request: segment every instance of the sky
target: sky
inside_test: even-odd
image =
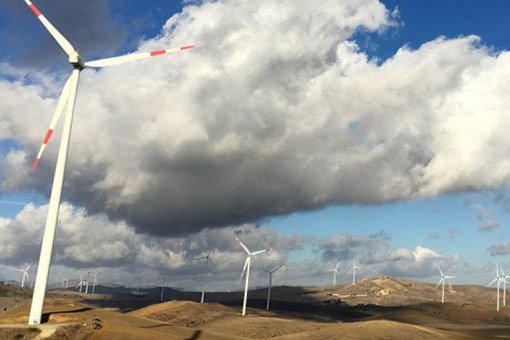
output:
[[[509,270],[510,160],[508,126],[510,59],[508,38],[510,3],[500,0],[484,6],[482,1],[327,0],[312,5],[308,0],[214,1],[65,1],[33,1],[48,19],[71,41],[85,60],[193,44],[192,50],[115,67],[82,72],[50,279],[54,282],[93,270],[101,273],[99,280],[107,283],[156,285],[165,277],[171,286],[189,289],[205,272],[212,278],[211,289],[241,289],[239,277],[245,257],[233,238],[240,237],[250,249],[272,248],[254,261],[253,285],[263,285],[267,279],[259,269],[285,263],[289,270],[274,278],[281,283],[323,285],[332,283],[331,268],[340,263],[340,282],[348,282],[353,259],[361,268],[360,277],[391,276],[434,282],[438,281],[438,264],[459,283],[487,284],[494,277],[496,263]],[[22,1],[0,2],[0,236],[0,280],[21,280],[16,269],[28,263],[37,263],[61,128],[57,128],[35,174],[28,173],[70,69],[63,52]],[[213,264],[208,267],[193,259],[212,251]]]

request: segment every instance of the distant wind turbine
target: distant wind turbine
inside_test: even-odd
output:
[[[505,281],[502,275],[500,274],[499,267],[500,266],[496,265],[496,277],[486,286],[489,287],[496,282],[497,286],[497,295],[496,310],[499,311],[500,309],[500,284],[504,281]]]
[[[28,324],[40,324],[45,296],[58,217],[67,158],[79,81],[81,71],[87,68],[101,68],[121,64],[128,62],[190,49],[194,45],[183,46],[178,48],[141,53],[135,53],[122,56],[102,59],[89,62],[84,61],[77,50],[53,25],[30,0],[24,0],[26,4],[68,56],[68,60],[72,67],[72,72],[64,86],[55,111],[38,153],[32,165],[31,173],[34,173],[62,113],[67,106],[67,109],[55,171],[47,217],[43,237],[29,319]]]
[[[79,293],[83,293],[82,292],[83,287],[85,287],[85,294],[88,294],[88,289],[89,283],[83,279],[83,277],[81,273],[79,273],[80,280],[76,287],[74,288],[79,288]]]
[[[269,278],[268,289],[267,297],[266,310],[269,310],[270,304],[270,300],[272,284],[272,275],[281,268],[282,268],[283,265],[280,265],[271,270],[264,268],[262,268],[263,270],[269,274]]]
[[[18,271],[23,273],[21,285],[21,288],[24,288],[25,284],[25,280],[28,279],[29,279],[29,271],[32,265],[33,264],[29,264],[23,269],[18,269]]]
[[[506,306],[506,285],[508,281],[506,280],[510,278],[510,275],[505,274],[502,267],[500,265],[499,267],[501,276],[503,284],[503,306]]]
[[[442,284],[442,303],[444,303],[445,289],[446,280],[455,278],[455,276],[449,276],[444,274],[439,265],[437,267],[440,273],[441,277],[437,285],[436,284],[436,288],[439,287],[440,284]]]
[[[207,284],[207,272],[204,273],[202,288],[201,299],[201,303],[204,303],[206,286]],[[212,262],[211,259],[212,251],[208,253],[208,255],[196,258],[194,259],[198,261],[201,260],[205,260],[206,264],[206,266],[209,266],[210,262]]]
[[[358,265],[357,267],[356,265],[354,260],[353,259],[353,263],[351,268],[349,269],[353,272],[352,281],[353,286],[356,282],[356,273],[357,269],[359,269]]]
[[[253,252],[250,252],[248,248],[236,237],[236,239],[237,243],[241,246],[246,253],[247,255],[241,276],[241,280],[246,275],[243,303],[242,315],[245,316],[246,312],[246,307],[249,283],[250,265],[252,257],[263,253],[269,250],[270,249],[265,249]]]
[[[340,263],[337,263],[334,267],[329,270],[329,272],[333,272],[333,284],[335,287],[336,283],[336,275],[339,274],[338,268],[339,268]]]
[[[92,294],[95,294],[95,288],[98,283],[97,276],[101,273],[96,273],[92,271],[89,271],[89,276],[92,276]]]

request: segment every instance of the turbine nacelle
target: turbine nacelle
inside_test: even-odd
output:
[[[78,52],[74,51],[74,52],[70,54],[68,60],[69,62],[73,67],[74,68],[81,70],[83,70],[85,67],[85,63],[83,59],[81,57]]]

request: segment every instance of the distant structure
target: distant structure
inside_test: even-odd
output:
[[[69,285],[69,280],[64,278],[62,280],[62,289],[67,289]]]
[[[357,269],[359,269],[358,265],[357,267],[356,265],[354,260],[353,259],[353,263],[351,268],[349,269],[353,272],[352,281],[353,286],[356,282],[356,273]]]
[[[246,253],[247,255],[243,269],[240,279],[241,279],[246,275],[244,294],[243,302],[242,315],[245,316],[246,312],[246,307],[248,291],[249,282],[250,266],[252,257],[263,253],[269,250],[270,249],[265,249],[253,252],[250,252],[248,248],[236,237],[236,239],[237,243],[241,246]]]
[[[271,270],[264,268],[262,268],[263,270],[269,274],[268,290],[267,297],[266,310],[269,310],[270,304],[270,300],[272,284],[272,275],[281,268],[284,266],[282,265],[280,265]]]
[[[68,56],[68,60],[72,67],[72,72],[64,86],[55,111],[38,153],[31,168],[33,174],[65,108],[67,108],[60,146],[58,153],[48,210],[37,270],[35,286],[32,299],[32,303],[28,323],[32,325],[41,323],[42,311],[46,292],[57,223],[68,153],[68,148],[70,143],[71,131],[78,88],[78,84],[81,71],[87,68],[101,68],[125,63],[189,49],[195,47],[191,45],[176,48],[142,53],[137,53],[85,62],[77,50],[52,24],[30,0],[23,0],[28,7]]]
[[[163,278],[162,280],[161,291],[160,301],[163,301],[164,299],[164,289],[166,282],[167,281]]]
[[[79,273],[80,280],[76,287],[74,288],[79,288],[79,293],[82,293],[82,290],[85,286],[85,294],[89,294],[88,293],[89,282],[84,280],[82,275],[83,274]]]
[[[18,269],[18,271],[23,273],[22,277],[21,288],[24,288],[26,279],[29,279],[29,271],[32,265],[33,264],[28,264],[24,269],[22,268]]]
[[[95,294],[95,288],[98,283],[97,276],[97,275],[101,274],[99,273],[96,274],[96,273],[92,271],[89,271],[88,275],[91,276],[92,276],[92,294]]]
[[[504,277],[500,274],[499,267],[499,265],[496,265],[496,277],[486,286],[489,287],[495,283],[497,284],[497,293],[496,310],[499,311],[500,309],[500,287],[501,283],[505,281]]]
[[[207,270],[203,275],[202,289],[201,298],[201,303],[204,303],[206,286],[207,286]],[[206,266],[210,266],[209,265],[211,261],[211,256],[213,252],[214,251],[211,251],[205,256],[195,258],[195,260],[199,261],[201,260],[205,260]]]
[[[440,286],[442,283],[442,302],[444,305],[445,288],[446,280],[455,278],[455,276],[448,276],[444,274],[439,265],[437,267],[441,276],[441,277],[437,285],[436,284],[436,288]]]
[[[500,266],[499,265],[500,273],[502,278],[503,286],[503,306],[506,306],[506,287],[507,279],[510,278],[510,275],[505,274],[502,267]]]
[[[287,286],[287,274],[289,267],[285,265],[282,267],[284,271],[284,286]]]
[[[339,272],[338,270],[340,263],[337,263],[334,267],[329,270],[329,272],[333,272],[333,284],[335,287],[336,283],[336,276]]]

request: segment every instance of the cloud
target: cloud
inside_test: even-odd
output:
[[[116,21],[116,17],[110,13],[109,1],[91,0],[86,2],[74,0],[64,1],[48,0],[40,3],[34,2],[55,27],[65,35],[80,52],[86,56],[93,56],[111,54],[119,47],[126,37],[126,33]],[[33,15],[29,8],[22,2],[1,2],[0,7],[0,12],[4,12],[9,25],[9,33],[2,32],[2,36],[18,51],[23,51],[21,58],[12,61],[18,65],[35,66],[39,67],[48,66],[48,62],[65,61],[66,57],[57,44]]]
[[[391,237],[382,230],[380,233],[374,234],[367,237],[361,236],[355,236],[347,234],[338,235],[334,235],[324,240],[318,241],[317,252],[320,253],[323,261],[342,261],[346,260],[350,261],[359,256],[364,255],[368,252],[373,252],[379,250],[377,249],[388,247]]]
[[[461,234],[461,230],[459,228],[453,227],[449,229],[448,230],[448,234],[450,238],[450,239],[454,239],[458,237]]]
[[[269,216],[316,209],[335,204],[375,204],[461,191],[494,188],[509,182],[507,126],[509,55],[506,51],[497,54],[484,47],[475,35],[448,40],[440,37],[414,50],[403,48],[382,64],[368,58],[352,39],[354,33],[365,30],[381,32],[394,24],[388,10],[376,0],[310,2],[306,1],[250,1],[224,0],[188,6],[168,20],[159,37],[140,43],[139,50],[144,51],[190,43],[198,45],[193,51],[94,72],[83,72],[64,191],[66,199],[94,214],[103,212],[112,220],[125,221],[139,232],[155,235],[185,235],[209,228],[259,222]],[[0,167],[9,173],[0,185],[2,191],[31,189],[48,194],[59,134],[55,135],[36,176],[25,176],[56,102],[40,84],[1,79],[0,138],[14,139],[24,146],[24,150],[0,159]],[[63,81],[49,78],[52,93],[57,92]]]
[[[501,223],[499,220],[490,219],[490,215],[492,214],[492,210],[488,207],[476,202],[475,198],[470,198],[469,203],[470,207],[476,211],[478,216],[479,224],[479,231],[489,232],[499,227]]]
[[[488,250],[492,256],[502,256],[509,255],[510,253],[510,243],[499,243],[497,244],[491,245],[488,249]]]

